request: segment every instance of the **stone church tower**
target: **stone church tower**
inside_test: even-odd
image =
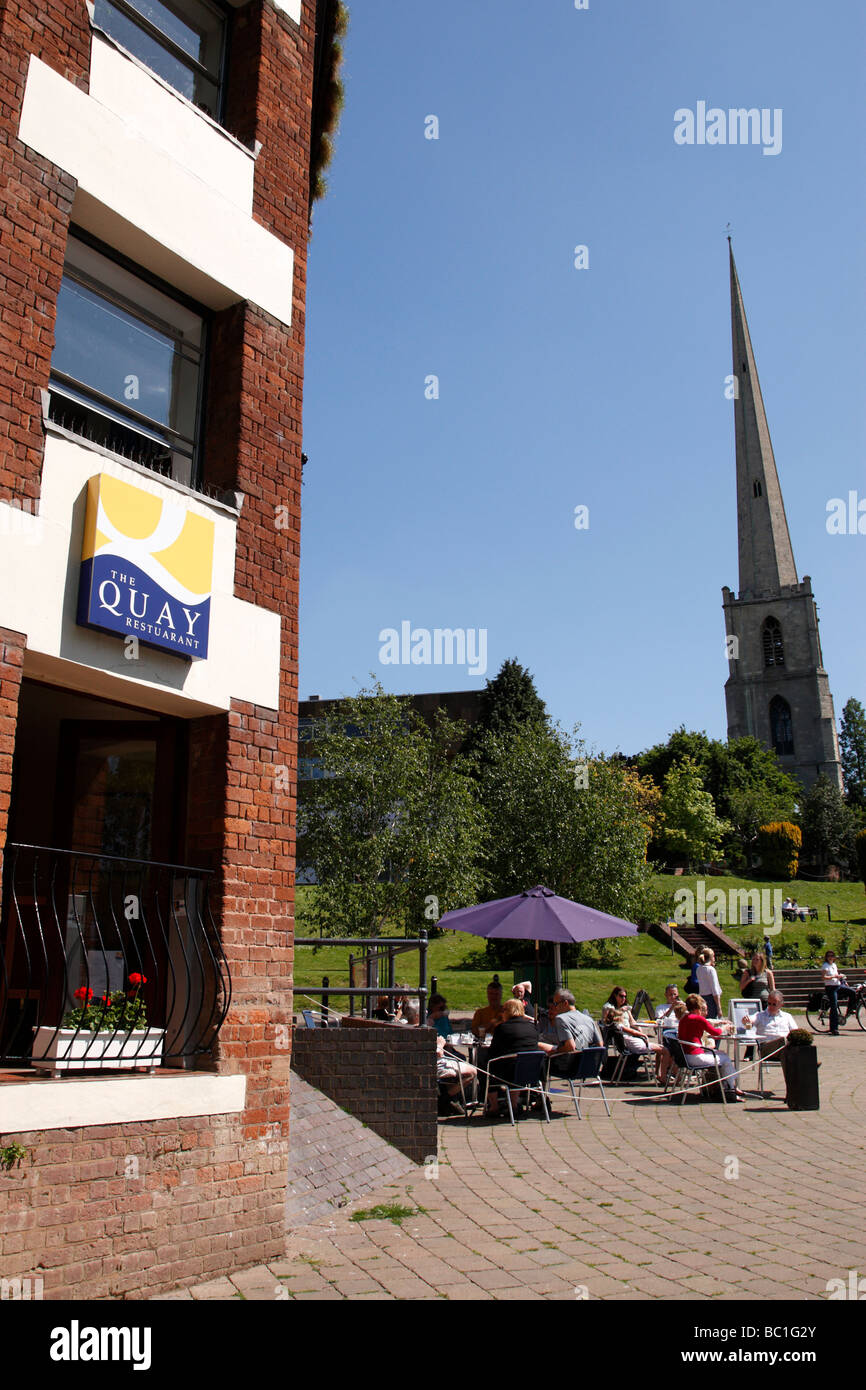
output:
[[[821,651],[817,613],[809,576],[799,582],[737,271],[731,249],[730,253],[739,556],[739,596],[725,586],[723,596],[730,673],[725,687],[729,739],[752,735],[777,752],[781,765],[808,787],[821,771],[842,788],[834,708]]]

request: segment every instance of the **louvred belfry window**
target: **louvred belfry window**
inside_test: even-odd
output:
[[[768,617],[763,624],[762,634],[764,663],[765,667],[782,667],[785,663],[781,627],[776,618]]]

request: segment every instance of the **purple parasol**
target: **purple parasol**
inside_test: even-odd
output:
[[[539,885],[514,896],[448,912],[439,919],[438,926],[469,933],[492,939],[549,941],[555,943],[556,979],[561,982],[560,947],[562,943],[576,943],[595,939],[638,935],[638,928],[631,923],[557,895],[544,886]]]

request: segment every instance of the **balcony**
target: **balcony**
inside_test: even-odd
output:
[[[192,1067],[212,1055],[232,997],[229,970],[211,914],[209,870],[15,843],[6,846],[0,941],[0,1065],[15,1067],[30,1065],[37,1029],[42,1029],[39,1058],[46,1041],[57,1037],[64,1015],[82,1006],[82,990],[98,1017],[101,998],[126,992],[131,1006],[114,1010],[111,1027],[94,1031],[77,1023],[73,1045],[78,1055],[77,1070],[85,1070],[109,1049],[143,1043],[138,1004],[144,1005],[148,1030],[163,1030],[161,1064],[177,1068]]]

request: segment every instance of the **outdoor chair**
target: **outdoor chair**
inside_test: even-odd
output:
[[[728,1103],[717,1062],[711,1067],[696,1067],[691,1060],[691,1054],[686,1053],[680,1041],[671,1035],[666,1044],[680,1073],[679,1082],[681,1090],[680,1105],[684,1104],[688,1086],[702,1087],[704,1077],[715,1078],[721,1090],[723,1104]]]
[[[306,1027],[311,1028],[316,1028],[320,1026],[319,1019],[313,1010],[305,1009],[301,1011]]]
[[[635,1058],[635,1080],[638,1066],[643,1065],[646,1079],[650,1080],[649,1060],[655,1056],[648,1048],[646,1052],[640,1053],[630,1052],[626,1047],[624,1037],[620,1029],[615,1026],[610,1027],[610,1039],[614,1044],[618,1057],[611,1080],[611,1084],[616,1085],[624,1080],[624,1072],[630,1058]]]
[[[762,1093],[764,1089],[763,1075],[764,1068],[771,1065],[780,1067],[784,1073],[781,1056],[786,1046],[786,1039],[777,1037],[757,1039],[757,1044],[759,1056],[758,1073],[758,1088]]]
[[[547,1123],[551,1122],[546,1092],[549,1064],[548,1054],[541,1051],[533,1051],[502,1055],[494,1059],[496,1064],[505,1061],[514,1061],[514,1075],[512,1081],[505,1081],[494,1075],[489,1080],[489,1085],[493,1085],[495,1089],[504,1089],[512,1127],[516,1122],[511,1097],[513,1092],[525,1092],[528,1098],[531,1093],[538,1096]]]
[[[579,1102],[583,1086],[598,1086],[608,1117],[612,1117],[601,1077],[601,1071],[607,1051],[602,1046],[584,1049],[568,1056],[567,1065],[563,1070],[551,1072],[552,1078],[568,1082],[578,1119],[582,1119]],[[574,1089],[577,1082],[577,1093]]]
[[[671,1041],[679,1046],[678,1034],[673,1030],[663,1030],[661,1039],[664,1046],[670,1053],[674,1060],[673,1066],[668,1069],[663,1088],[663,1094],[667,1092],[669,1088],[676,1088],[679,1083],[682,1070],[677,1063],[674,1050],[671,1046]]]

